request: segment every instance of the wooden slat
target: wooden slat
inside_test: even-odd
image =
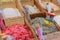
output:
[[[34,36],[34,40],[38,40],[37,36],[34,32],[32,27],[29,22],[27,18],[25,16],[25,21],[26,23],[29,27],[34,35],[32,36]]]
[[[18,5],[18,1],[16,0],[16,6],[23,17],[24,15],[21,9],[19,3]]]
[[[59,32],[60,30],[60,26],[55,22],[56,27],[58,30]]]
[[[41,12],[46,13],[46,12],[43,8],[39,3],[38,0],[34,0],[36,1],[34,2],[36,6]]]

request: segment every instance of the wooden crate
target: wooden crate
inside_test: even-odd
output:
[[[13,24],[24,24],[24,18],[22,17],[15,17],[11,18],[4,18],[5,26],[9,26]]]
[[[35,0],[35,5],[36,3],[37,9],[38,7],[40,11],[44,13],[42,14],[45,14],[45,16],[47,11],[42,8],[40,4],[39,4],[37,0]],[[57,29],[60,31],[60,28],[58,24],[56,22],[55,24]]]
[[[24,19],[26,24],[30,29],[32,32],[34,37],[33,40],[38,40],[37,36],[33,30],[32,26],[31,26],[29,21],[22,10],[21,9],[20,5],[19,5],[18,1],[16,1],[17,7],[21,13],[22,16],[24,16]]]

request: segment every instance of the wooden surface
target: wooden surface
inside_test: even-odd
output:
[[[13,2],[4,2],[0,3],[0,7],[3,8],[16,8],[16,4],[14,0]]]
[[[29,5],[34,6],[34,0],[21,0],[22,5],[24,6]]]
[[[60,40],[60,31],[55,32],[50,34],[48,34],[44,36],[45,38],[45,40]]]
[[[24,24],[22,25],[26,24],[24,22],[24,18],[22,17],[14,17],[12,18],[4,18],[5,26],[9,26],[13,24]]]
[[[15,0],[0,0],[0,2],[15,2]]]

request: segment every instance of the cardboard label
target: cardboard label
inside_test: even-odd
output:
[[[34,6],[34,0],[21,0],[21,3],[23,6],[28,5]]]

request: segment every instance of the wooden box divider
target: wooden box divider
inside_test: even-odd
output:
[[[37,36],[33,30],[33,29],[30,23],[29,22],[29,21],[22,10],[21,9],[21,8],[17,0],[16,1],[16,5],[18,9],[21,13],[21,14],[24,18],[26,24],[30,29],[32,32],[34,37],[33,40],[38,40]]]
[[[34,0],[34,3],[39,10],[45,14],[46,14],[46,12],[43,8],[39,3],[38,0]]]

